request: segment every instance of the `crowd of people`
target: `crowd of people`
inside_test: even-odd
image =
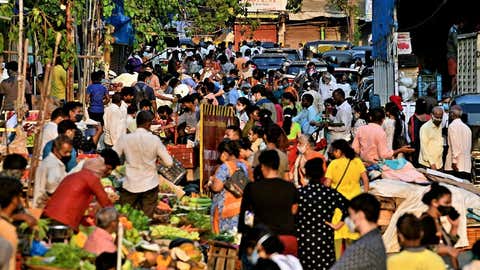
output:
[[[44,209],[43,216],[77,230],[89,202],[95,197],[102,207],[109,207],[114,203],[129,204],[152,216],[158,198],[159,186],[157,161],[168,167],[174,164],[166,149],[165,144],[199,144],[200,105],[207,104],[231,107],[236,119],[234,124],[226,128],[224,141],[218,146],[219,166],[204,185],[213,195],[211,214],[213,232],[242,232],[240,255],[244,269],[388,269],[405,269],[420,265],[425,269],[445,269],[446,264],[458,268],[458,251],[453,247],[457,239],[458,215],[451,205],[451,193],[446,187],[433,184],[422,200],[430,208],[420,218],[406,213],[397,223],[399,241],[403,248],[402,252],[388,258],[377,223],[381,205],[373,195],[368,194],[370,182],[386,174],[402,181],[415,182],[421,177],[415,168],[422,167],[445,172],[464,179],[470,179],[471,130],[462,121],[462,108],[454,105],[448,111],[427,97],[417,99],[414,115],[406,120],[399,96],[392,96],[384,107],[370,108],[362,101],[354,101],[329,71],[318,73],[313,62],[308,63],[304,76],[310,83],[303,84],[283,78],[282,70],[264,72],[256,68],[250,58],[253,50],[245,44],[235,53],[231,44],[209,45],[205,48],[173,53],[166,72],[161,72],[148,60],[133,55],[127,62],[126,71],[113,79],[101,71],[92,72],[85,103],[69,102],[52,111],[50,120],[43,128],[41,141],[43,158],[35,174],[33,206]],[[15,250],[16,245],[12,219],[21,219],[34,223],[28,215],[15,216],[22,188],[17,179],[5,176],[0,183],[0,202],[1,206],[0,237],[6,239]],[[126,165],[126,174],[118,195],[105,192],[99,180],[122,163]],[[14,156],[14,161],[4,160],[4,169],[24,170],[26,165],[21,156]],[[227,183],[234,178],[247,178],[249,182],[240,193],[233,191]],[[112,213],[107,213],[108,222],[97,226],[103,230],[94,235],[105,237],[105,232],[111,232]],[[78,162],[78,154],[99,153],[98,157]],[[448,216],[450,231],[446,230],[439,222],[440,216]]]

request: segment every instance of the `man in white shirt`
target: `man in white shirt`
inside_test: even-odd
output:
[[[44,125],[42,134],[41,147],[41,152],[42,150],[41,157],[43,154],[43,150],[45,145],[50,141],[58,137],[58,133],[57,128],[59,123],[65,119],[68,119],[68,117],[64,112],[63,108],[59,107],[60,108],[56,108],[51,114],[51,118],[50,116],[51,121]]]
[[[112,97],[112,103],[105,109],[104,118],[104,142],[107,147],[113,147],[121,136],[126,133],[126,115],[122,111],[120,107],[121,106],[122,98],[120,93],[115,93]]]
[[[432,118],[420,128],[420,151],[418,163],[422,165],[430,168],[434,170],[440,170],[443,166],[443,145],[442,128],[443,108],[438,106],[433,108],[432,113]]]
[[[332,142],[339,139],[343,139],[350,142],[351,136],[351,127],[353,115],[352,114],[352,110],[350,104],[346,101],[345,96],[345,92],[341,89],[336,89],[333,93],[333,98],[337,106],[336,105],[337,112],[335,116],[330,116],[330,120],[333,121],[333,125],[329,126],[328,130],[330,133],[330,142]]]
[[[330,74],[326,72],[324,72],[319,82],[319,91],[322,98],[322,103],[327,99],[332,97],[332,94],[335,89],[337,89],[336,84],[336,82],[333,82],[332,77],[334,77]]]
[[[250,48],[247,44],[247,41],[245,40],[243,41],[242,42],[242,46],[240,47],[240,51],[242,54],[242,56],[245,56],[245,53],[247,49],[251,49]]]
[[[122,135],[116,144],[113,148],[120,156],[124,155],[126,163],[126,176],[123,185],[123,189],[120,194],[120,204],[129,204],[136,208],[143,210],[147,216],[152,217],[158,200],[159,184],[159,179],[157,171],[157,159],[158,157],[165,166],[172,166],[173,162],[172,158],[168,153],[160,138],[151,133],[150,129],[154,116],[150,111],[140,111],[136,117],[137,129],[132,133]]]
[[[42,208],[50,196],[50,195],[54,193],[56,189],[67,174],[65,164],[69,162],[71,158],[72,144],[72,140],[65,135],[61,135],[54,140],[52,152],[42,161],[36,171],[35,178],[33,203],[35,208]]]
[[[471,160],[472,134],[470,128],[462,122],[461,118],[463,111],[459,105],[455,105],[451,107],[449,114],[450,119],[453,119],[448,128],[448,146],[449,146],[445,163],[445,171],[457,177],[464,179],[471,180],[471,167],[472,163]]]

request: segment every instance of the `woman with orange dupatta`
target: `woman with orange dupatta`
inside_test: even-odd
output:
[[[236,198],[232,193],[225,189],[224,184],[226,180],[234,174],[237,169],[242,169],[246,176],[252,175],[249,172],[249,166],[243,161],[238,159],[240,151],[238,142],[235,141],[225,140],[218,146],[219,158],[222,163],[217,169],[215,175],[210,177],[210,180],[208,184],[211,191],[214,192],[211,214],[212,220],[212,229],[214,233],[228,232],[237,230],[238,224],[238,217],[240,212],[241,198]]]
[[[325,157],[314,149],[315,145],[315,142],[312,137],[304,134],[299,137],[297,146],[298,154],[295,164],[291,171],[291,175],[293,176],[294,185],[298,188],[306,186],[308,182],[305,175],[305,166],[306,162],[312,159],[317,158],[321,158],[323,161],[323,169],[325,172],[327,168],[326,165],[326,161]]]

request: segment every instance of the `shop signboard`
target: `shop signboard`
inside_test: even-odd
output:
[[[250,12],[259,12],[274,11],[286,11],[287,0],[245,0],[248,4],[247,11]]]

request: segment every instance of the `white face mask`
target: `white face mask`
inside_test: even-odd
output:
[[[256,265],[258,261],[259,257],[258,251],[257,248],[255,248],[252,254],[247,256],[248,261],[254,265]]]
[[[356,232],[356,227],[353,221],[350,217],[346,217],[348,218],[345,218],[344,222],[347,227],[348,227],[349,231],[353,233]]]

